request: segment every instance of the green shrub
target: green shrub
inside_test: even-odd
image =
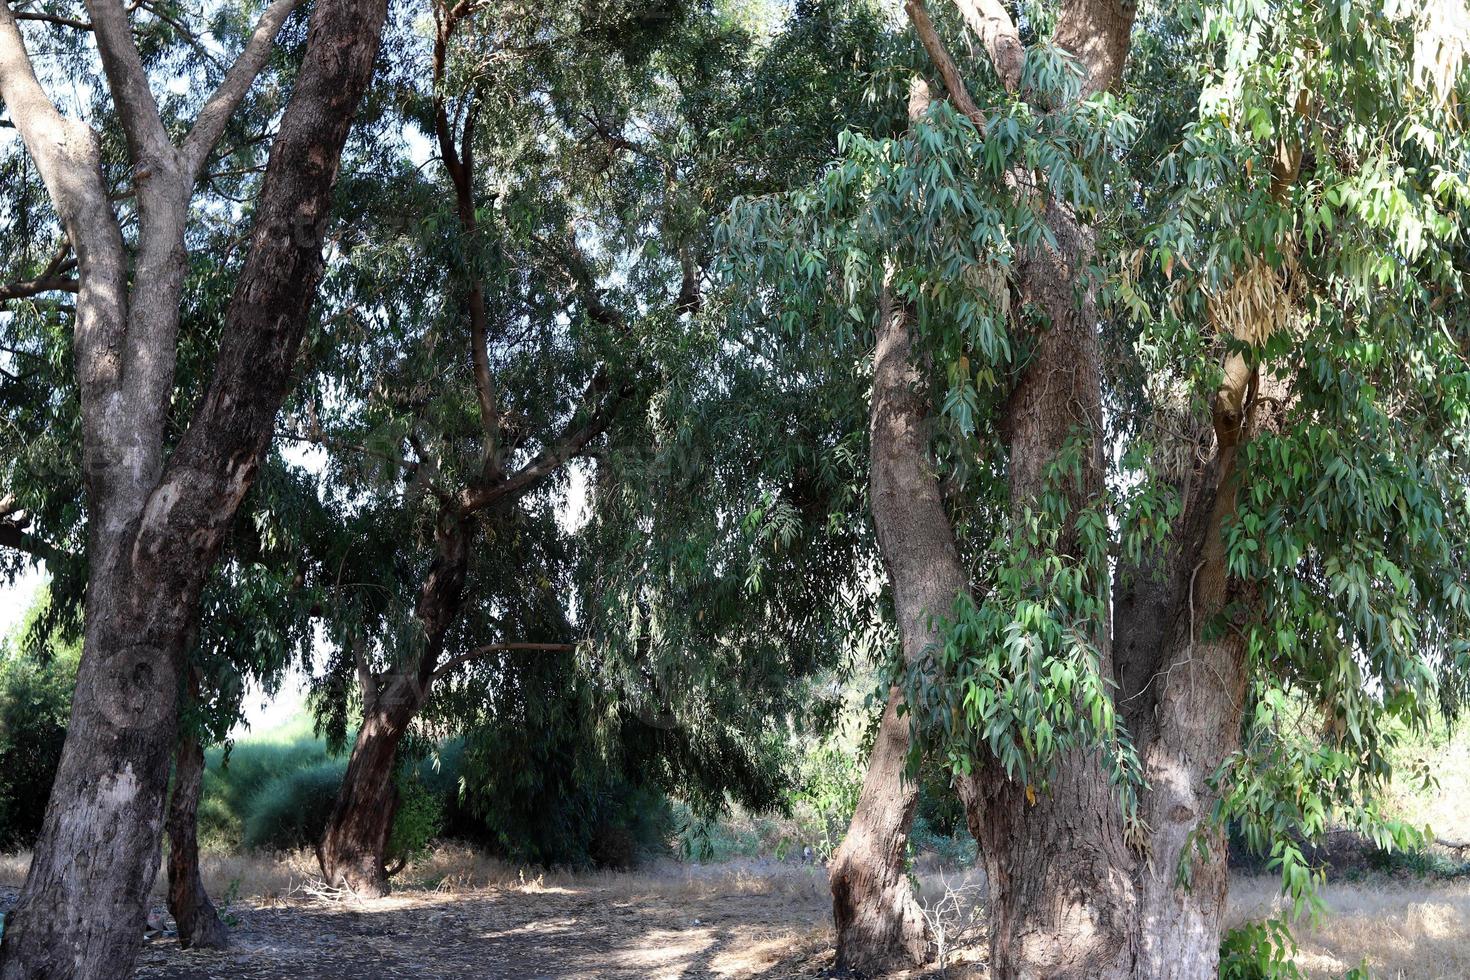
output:
[[[921,815],[915,818],[910,833],[910,845],[915,853],[934,852],[944,867],[967,867],[974,864],[978,856],[978,846],[963,824],[948,833],[938,831],[932,827],[927,817]]]
[[[1298,949],[1286,920],[1278,917],[1257,921],[1247,922],[1225,933],[1221,940],[1219,970],[1220,980],[1302,980],[1304,975],[1292,960]]]
[[[674,824],[669,802],[661,790],[636,780],[594,754],[582,731],[558,729],[534,731],[525,728],[487,726],[471,733],[462,758],[466,808],[479,819],[490,847],[514,861],[543,866],[582,866],[627,867],[645,855],[665,849]]]
[[[0,852],[31,846],[39,833],[65,737],[79,653],[76,647],[52,649],[44,661],[7,646],[0,647]]]
[[[246,839],[246,825],[259,802],[266,802],[270,796],[287,792],[280,786],[267,795],[266,787],[293,774],[328,763],[338,766],[340,780],[341,762],[333,763],[324,741],[308,736],[284,740],[278,734],[244,740],[227,747],[216,747],[206,752],[206,772],[199,814],[199,833],[202,841],[225,847],[240,846]]]
[[[244,815],[242,842],[245,847],[253,849],[286,849],[315,846],[323,834],[345,771],[345,763],[339,760],[326,760],[272,779],[260,787],[251,799]]]
[[[324,831],[345,772],[346,759],[329,755],[325,741],[300,732],[300,726],[292,726],[284,739],[279,732],[208,751],[205,784],[199,812],[200,838],[226,847],[241,846],[251,849],[288,849],[315,846]],[[400,858],[417,856],[445,830],[446,815],[457,807],[462,743],[455,739],[438,746],[428,758],[401,767],[398,775],[400,800],[386,855],[390,866]]]
[[[864,773],[857,754],[826,743],[820,743],[807,750],[800,762],[796,786],[787,797],[792,811],[801,820],[803,832],[819,857],[826,859],[836,850],[847,830],[860,795]]]
[[[445,806],[444,797],[419,778],[416,771],[410,769],[406,775],[401,775],[398,780],[399,801],[388,843],[386,859],[390,867],[400,861],[412,860],[425,852],[432,841],[438,837],[443,826]]]

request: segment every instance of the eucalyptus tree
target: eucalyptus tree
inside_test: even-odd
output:
[[[1431,10],[1215,3],[1156,13],[1091,1],[1027,8],[1021,19],[997,4],[959,2],[934,14],[916,1],[907,10],[943,103],[931,105],[926,80],[912,86],[913,128],[899,139],[854,132],[827,175],[808,191],[745,203],[731,224],[754,300],[845,336],[875,320],[870,501],[909,662],[833,880],[841,961],[862,967],[927,956],[926,938],[897,872],[910,808],[902,756],[935,751],[954,772],[990,878],[992,967],[1000,976],[1214,976],[1227,881],[1222,826],[1238,818],[1271,854],[1293,899],[1308,901],[1311,877],[1290,834],[1318,834],[1334,808],[1381,840],[1407,840],[1374,806],[1396,721],[1419,724],[1461,684],[1470,604],[1461,585],[1467,518],[1466,319],[1456,306],[1464,271],[1463,45]],[[1327,722],[1323,744],[1263,737],[1291,701],[1320,705]]]
[[[769,723],[799,706],[800,678],[841,649],[839,630],[783,635],[742,600],[750,568],[723,554],[692,570],[693,548],[722,542],[779,482],[752,489],[749,434],[720,445],[718,468],[702,453],[735,419],[706,427],[724,379],[714,364],[739,361],[708,328],[712,298],[706,291],[715,219],[733,194],[778,185],[832,149],[831,99],[851,100],[855,27],[840,18],[802,17],[802,31],[771,34],[778,10],[630,4],[536,12],[438,6],[422,83],[403,88],[405,114],[438,152],[422,167],[403,159],[386,164],[404,175],[387,194],[361,203],[362,243],[353,250],[365,290],[379,297],[361,335],[341,330],[323,355],[320,385],[295,415],[295,433],[328,451],[328,480],[361,530],[327,608],[334,649],[318,698],[331,734],[345,736],[353,686],[365,713],[350,769],[320,853],[325,873],[360,890],[381,890],[397,748],[416,718],[419,730],[467,730],[476,771],[466,789],[497,831],[555,819],[604,777],[677,792],[714,808],[731,795],[757,806],[774,801],[783,777]],[[821,478],[807,471],[808,523],[822,525]],[[789,588],[811,600],[825,588],[814,563]],[[362,376],[369,397],[337,397],[334,378]],[[407,209],[425,217],[390,236],[380,232]],[[538,843],[506,840],[516,853],[545,854]],[[798,449],[787,447],[785,483],[795,475]],[[588,519],[565,519],[582,497]]]
[[[175,445],[165,441],[179,344],[179,304],[186,271],[190,201],[232,116],[270,55],[275,36],[295,5],[289,0],[268,5],[233,66],[200,65],[197,82],[218,84],[207,99],[159,102],[151,90],[160,72],[192,69],[137,43],[132,20],[164,19],[103,0],[88,5],[88,20],[47,14],[40,19],[62,30],[88,30],[96,41],[101,70],[87,73],[120,131],[131,178],[120,201],[106,181],[103,140],[83,116],[63,113],[39,79],[19,22],[37,19],[0,6],[0,96],[40,175],[75,262],[75,309],[70,315],[80,405],[81,465],[87,500],[87,587],[83,652],[66,746],[29,875],[0,946],[0,977],[126,976],[144,925],[144,899],[157,863],[163,800],[176,727],[178,688],[204,582],[239,502],[253,482],[291,373],[322,262],[324,223],[343,143],[373,66],[384,10],[382,3],[324,2],[315,6],[300,70],[280,120],[253,215],[253,236],[222,331],[212,377]]]
[[[421,78],[402,80],[406,121],[432,140],[438,156],[422,169],[398,160],[399,169],[427,175],[408,185],[424,216],[402,239],[365,243],[359,250],[365,290],[381,290],[385,262],[428,263],[390,300],[376,302],[395,349],[342,350],[371,380],[371,395],[312,404],[304,436],[327,447],[339,492],[358,497],[345,505],[393,536],[376,544],[389,569],[371,590],[354,575],[344,586],[358,598],[338,604],[329,628],[355,672],[363,714],[342,788],[318,852],[325,877],[364,894],[386,888],[384,857],[397,796],[394,776],[399,743],[440,682],[478,662],[566,654],[575,640],[561,596],[552,595],[556,544],[555,505],[566,484],[568,465],[596,450],[639,387],[644,340],[655,325],[689,316],[699,305],[701,267],[674,215],[667,182],[679,162],[620,133],[634,111],[658,112],[649,99],[654,41],[676,23],[676,6],[640,2],[548,10],[492,9],[467,3],[433,5],[434,29]],[[643,293],[608,286],[608,261],[639,218],[664,233],[617,273]],[[364,451],[383,450],[404,464],[365,470],[358,465]]]

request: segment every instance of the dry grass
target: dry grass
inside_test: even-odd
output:
[[[1359,883],[1329,883],[1322,892],[1328,911],[1315,923],[1300,921],[1292,929],[1301,949],[1297,963],[1315,977],[1337,976],[1355,966],[1366,966],[1373,977],[1430,980],[1470,977],[1470,883],[1403,881],[1374,877]],[[1273,916],[1287,908],[1280,896],[1278,879],[1263,877],[1240,879],[1232,882],[1230,924]]]
[[[617,974],[663,976],[665,965],[700,963],[691,976],[806,976],[830,954],[829,898],[822,868],[763,860],[697,865],[661,862],[632,873],[527,871],[460,846],[446,844],[406,871],[394,895],[379,901],[347,904],[361,913],[401,922],[400,939],[450,914],[511,916],[494,933],[553,960],[559,953],[558,921],[566,917],[597,926]],[[1376,978],[1470,978],[1470,882],[1406,881],[1374,876],[1357,883],[1331,883],[1323,891],[1327,912],[1316,922],[1299,921],[1293,930],[1300,945],[1298,964],[1314,977],[1334,977],[1355,966],[1366,966]],[[243,916],[324,914],[306,885],[314,879],[314,859],[306,852],[274,855],[205,854],[203,864],[207,885],[217,900],[233,895]],[[1276,879],[1244,877],[1233,882],[1229,925],[1276,915],[1285,910]],[[979,931],[956,959],[955,975],[982,975]],[[20,885],[26,866],[26,855],[0,856],[0,887]],[[934,874],[921,876],[920,898],[932,901],[945,895],[946,879]]]

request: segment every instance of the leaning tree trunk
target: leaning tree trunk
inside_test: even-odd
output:
[[[20,126],[78,252],[80,283],[75,349],[83,412],[83,456],[89,504],[88,580],[84,642],[67,739],[26,884],[6,922],[0,953],[0,980],[104,980],[129,976],[145,924],[145,900],[158,866],[167,778],[176,731],[178,686],[204,580],[242,497],[250,487],[286,391],[321,268],[321,243],[342,146],[371,73],[386,7],[382,0],[318,0],[312,14],[303,62],[271,151],[248,254],[228,311],[214,376],[178,446],[164,465],[160,432],[151,445],[149,427],[169,405],[174,345],[161,295],[148,295],[129,317],[119,263],[99,260],[98,248],[115,259],[122,243],[105,197],[86,192],[97,176],[83,165],[93,137],[82,125],[33,127],[45,94],[16,70],[14,22],[0,15],[0,77],[9,109],[20,107]],[[110,78],[141,72],[121,5],[94,4],[93,25],[109,38],[103,60]],[[151,183],[179,180],[180,159],[160,160]],[[148,255],[176,254],[154,234]],[[135,98],[146,96],[146,86],[113,84]],[[165,269],[138,289],[172,281]],[[135,126],[143,110],[129,104]]]
[[[365,713],[339,793],[317,853],[327,883],[349,889],[360,895],[376,897],[388,894],[386,850],[397,805],[395,777],[398,745],[418,711],[425,704],[437,674],[447,632],[459,616],[463,603],[473,518],[448,505],[439,514],[436,530],[436,555],[419,590],[415,617],[424,634],[422,647],[399,672],[386,675],[374,674],[359,654],[358,669]]]
[[[914,663],[937,638],[936,621],[950,614],[967,581],[935,474],[930,445],[928,397],[910,337],[910,314],[885,288],[879,313],[870,412],[872,450],[870,476],[871,507],[880,548],[892,584],[905,662]],[[906,877],[904,863],[907,840],[919,792],[905,772],[910,743],[908,719],[897,714],[898,691],[891,692],[852,824],[834,859],[830,875],[839,967],[871,972],[926,962],[931,954],[931,937]],[[927,86],[911,95],[911,109],[927,105]]]
[[[204,752],[197,739],[190,736],[180,740],[175,763],[174,787],[166,824],[169,837],[168,888],[168,904],[177,926],[180,945],[185,948],[223,948],[228,943],[228,931],[208,896],[200,875],[197,833],[197,813],[202,791],[204,771]]]
[[[908,718],[899,715],[900,693],[892,689],[869,760],[860,799],[847,833],[830,866],[829,877],[837,939],[837,967],[869,973],[926,963],[931,957],[932,937],[905,870],[906,845],[918,802],[918,785],[905,776],[910,743]]]
[[[414,710],[400,699],[413,697],[411,693],[400,692],[391,684],[386,687],[377,704],[366,710],[339,793],[317,853],[327,883],[348,889],[363,897],[381,897],[389,892],[386,851],[398,803],[398,795],[395,778],[397,750]]]

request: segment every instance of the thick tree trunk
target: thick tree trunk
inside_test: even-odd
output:
[[[180,945],[186,948],[222,948],[228,943],[228,931],[209,898],[200,874],[197,835],[197,813],[202,791],[204,771],[204,752],[196,738],[186,737],[180,740],[175,763],[174,787],[166,824],[170,843],[168,867],[168,904],[177,926]]]
[[[885,290],[879,314],[870,413],[872,452],[870,475],[873,520],[892,586],[905,662],[914,663],[937,638],[936,621],[950,615],[956,599],[967,585],[929,450],[929,399],[911,341],[908,311]],[[898,693],[893,691],[883,717],[851,828],[834,858],[831,875],[839,967],[871,972],[928,961],[931,939],[905,876],[904,859],[908,834],[917,803],[917,787],[904,776],[909,746],[909,720],[897,713]],[[927,103],[927,89],[910,101]]]
[[[1132,976],[1136,945],[1137,901],[1133,880],[1135,861],[1126,844],[1121,806],[1098,752],[1072,751],[1057,759],[1047,786],[1023,785],[1011,780],[994,761],[973,777],[958,780],[968,822],[983,855],[990,886],[992,973],[1000,978],[1120,978]],[[1093,303],[1084,276],[1093,254],[1090,232],[1060,205],[1050,204],[1046,218],[1058,245],[1023,256],[1016,276],[1020,305],[1042,310],[1047,322],[1034,338],[1031,359],[1008,400],[1003,429],[1009,445],[1010,490],[1016,511],[1034,506],[1048,488],[1068,500],[1071,520],[1080,509],[1096,504],[1103,489],[1101,385],[1101,361]],[[1080,481],[1047,488],[1047,469],[1067,451],[1077,451]],[[1104,677],[1112,674],[1109,622],[1103,617],[1090,630]],[[1076,531],[1064,530],[1057,542],[1057,553],[1083,559]],[[1107,608],[1107,568],[1089,568],[1102,608]]]
[[[990,892],[991,975],[997,978],[1134,978],[1136,910],[1133,875],[1136,863],[1125,842],[1119,801],[1093,753],[1074,752],[1060,760],[1050,785],[1044,789],[1022,786],[993,771],[981,779],[959,780],[959,790],[986,870]]]
[[[121,238],[96,174],[96,143],[83,125],[61,121],[17,59],[24,57],[8,13],[0,18],[0,82],[8,106],[21,105],[22,136],[44,175],[77,253],[80,281],[75,349],[83,415],[83,459],[89,505],[88,580],[84,643],[67,740],[26,884],[7,921],[0,953],[0,980],[104,979],[129,975],[144,930],[145,896],[157,870],[168,772],[175,739],[179,674],[192,636],[199,594],[228,524],[251,483],[285,392],[321,268],[321,240],[342,146],[371,73],[385,11],[383,0],[318,0],[311,19],[306,54],[271,153],[246,263],[229,310],[214,377],[176,451],[164,464],[158,406],[170,401],[173,311],[139,320],[169,297],[150,294],[130,316],[125,298]],[[91,8],[109,77],[137,160],[150,159],[167,140],[150,100],[121,6],[98,3]],[[136,283],[139,291],[177,285],[170,266],[182,254],[160,237],[168,216],[150,191],[140,196],[150,234],[139,269],[155,269],[156,280]],[[203,114],[176,164],[196,173],[224,122]],[[174,166],[163,166],[158,180],[179,178]],[[229,114],[229,105],[211,102],[211,112]]]
[[[1248,617],[1256,606],[1254,588],[1229,577],[1223,532],[1235,510],[1240,479],[1239,452],[1249,433],[1237,395],[1223,389],[1215,401],[1217,456],[1200,474],[1205,487],[1181,521],[1180,548],[1189,570],[1176,566],[1173,581],[1173,609],[1156,661],[1164,666],[1133,696],[1148,705],[1154,722],[1139,747],[1149,790],[1141,799],[1141,817],[1150,830],[1149,861],[1141,881],[1143,923],[1139,968],[1154,977],[1202,980],[1216,976],[1219,938],[1228,890],[1227,850],[1223,832],[1208,823],[1219,794],[1207,781],[1239,744],[1247,683],[1244,624],[1227,621],[1231,609]],[[1194,845],[1201,834],[1206,847],[1202,852]]]
[[[377,705],[365,713],[341,787],[317,854],[327,883],[348,889],[363,897],[381,897],[389,892],[388,875],[384,860],[398,801],[395,777],[397,750],[413,712],[408,706],[395,702],[394,686],[390,685]]]
[[[131,590],[117,585],[117,563],[94,566],[89,582],[84,645],[68,732],[40,836],[20,899],[6,919],[0,976],[6,979],[123,977],[127,975],[145,926],[147,894],[158,866],[163,806],[174,734],[177,673],[183,638],[147,629],[150,623],[125,605]]]

